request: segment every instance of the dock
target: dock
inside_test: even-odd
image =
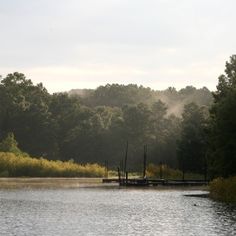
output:
[[[146,173],[147,165],[147,145],[144,145],[143,161],[143,165],[142,176],[137,178],[130,178],[128,177],[129,173],[127,170],[128,147],[128,141],[127,141],[124,160],[121,160],[120,165],[121,166],[117,167],[117,171],[118,177],[116,178],[108,178],[108,166],[107,161],[105,162],[106,170],[106,176],[107,177],[102,180],[103,183],[117,183],[121,186],[123,186],[130,187],[128,186],[137,187],[162,186],[201,186],[208,185],[210,181],[206,178],[207,176],[205,172],[205,179],[185,179],[184,176],[184,171],[183,174],[183,178],[181,179],[164,179],[162,169],[162,162],[160,162],[160,177],[156,179],[147,177]]]
[[[201,180],[184,180],[164,179],[154,179],[132,178],[126,179],[120,178],[122,179],[116,178],[106,178],[101,181],[104,183],[116,183],[120,185],[121,186],[127,186],[142,187],[147,186],[145,187],[152,186],[197,186],[208,185],[209,183],[209,181]]]

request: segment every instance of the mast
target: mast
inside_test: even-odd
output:
[[[125,155],[124,166],[124,171],[122,172],[126,173],[127,169],[127,165],[128,151],[128,142],[127,140],[126,147]]]
[[[147,155],[147,145],[144,145],[144,152],[143,167],[143,179],[147,178],[146,177],[146,169]]]

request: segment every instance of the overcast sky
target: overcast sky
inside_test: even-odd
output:
[[[225,61],[229,59],[230,55],[235,54],[236,40],[236,32],[235,28],[236,18],[236,0],[0,0],[0,74],[4,76],[15,71],[22,72],[35,83],[42,82],[49,92],[65,91],[75,88],[92,88],[109,83],[119,83],[123,84],[136,83],[156,89],[164,89],[172,85],[178,89],[187,85],[193,85],[197,87],[205,86],[214,91],[218,76],[224,72]]]

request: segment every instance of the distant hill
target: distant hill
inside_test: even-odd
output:
[[[100,106],[121,107],[125,105],[136,105],[140,103],[144,103],[150,105],[159,100],[160,100],[166,104],[168,108],[168,114],[174,114],[180,116],[183,110],[185,104],[193,102],[200,106],[210,106],[213,100],[212,92],[205,87],[198,89],[192,86],[188,86],[178,91],[175,88],[171,87],[165,90],[160,91],[158,90],[153,90],[148,87],[138,86],[134,84],[125,85],[115,84],[108,84],[104,86],[100,86],[96,89],[72,89],[67,93],[71,96],[79,97],[82,104],[91,107]]]
[[[72,89],[67,93],[71,96],[76,95],[77,97],[77,95],[83,98],[86,97],[90,96],[94,91],[93,89]]]

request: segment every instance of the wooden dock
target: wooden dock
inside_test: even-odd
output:
[[[183,180],[163,179],[150,179],[136,178],[132,178],[128,179],[122,178],[120,180],[117,178],[105,178],[104,180],[103,178],[103,183],[117,183],[121,186],[132,186],[136,187],[153,186],[197,186],[208,185],[209,183],[209,181],[201,180]]]
[[[117,169],[118,178],[108,178],[108,167],[107,161],[105,162],[106,170],[106,176],[107,178],[104,178],[102,182],[105,183],[117,183],[121,186],[143,187],[154,186],[200,186],[207,185],[210,183],[209,182],[206,178],[207,175],[205,174],[205,180],[195,180],[191,179],[186,180],[184,177],[184,171],[183,174],[183,178],[182,180],[170,179],[164,179],[162,174],[162,162],[160,162],[160,179],[147,178],[146,172],[147,166],[147,145],[144,145],[143,162],[143,166],[142,177],[136,178],[129,178],[128,175],[127,167],[128,147],[128,141],[127,141],[124,160],[121,160],[120,165]]]

